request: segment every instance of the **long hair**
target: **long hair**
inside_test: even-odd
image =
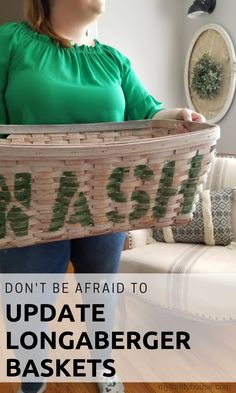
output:
[[[69,40],[60,36],[54,31],[53,27],[50,22],[50,0],[24,0],[24,15],[25,19],[32,28],[35,31],[39,33],[48,35],[51,38],[55,40],[62,46],[67,47],[71,47]]]

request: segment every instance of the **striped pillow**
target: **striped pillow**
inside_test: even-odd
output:
[[[160,242],[165,242],[172,243],[176,242],[187,243],[204,243],[208,245],[218,245],[227,246],[233,241],[232,220],[232,202],[236,194],[235,189],[227,188],[219,191],[204,190],[199,196],[199,200],[196,204],[196,208],[193,214],[193,218],[189,223],[184,225],[153,229],[153,235],[154,239]]]

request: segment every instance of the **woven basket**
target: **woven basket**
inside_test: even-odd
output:
[[[62,240],[133,229],[174,225],[188,222],[191,218],[199,188],[206,179],[206,175],[210,167],[216,142],[220,135],[219,126],[193,122],[185,122],[173,120],[138,120],[136,121],[95,123],[70,125],[19,125],[0,125],[0,134],[8,134],[7,138],[0,140],[0,248],[20,247],[33,244]],[[188,133],[181,133],[184,125]]]

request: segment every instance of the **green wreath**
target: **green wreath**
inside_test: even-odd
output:
[[[193,71],[193,75],[191,87],[197,94],[199,98],[204,99],[212,99],[217,95],[222,83],[223,76],[222,69],[223,66],[207,53],[205,53],[197,62],[194,67]]]

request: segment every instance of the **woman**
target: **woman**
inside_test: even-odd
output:
[[[203,116],[186,108],[165,109],[161,103],[148,93],[133,70],[129,59],[113,47],[102,43],[96,39],[89,38],[86,33],[89,24],[101,15],[105,9],[105,0],[25,0],[25,19],[19,23],[11,22],[0,25],[0,124],[60,124],[132,120],[156,118],[168,118],[198,121],[205,121]],[[66,273],[68,261],[72,261],[76,273],[116,273],[119,268],[120,255],[124,245],[125,233],[121,232],[85,238],[61,241],[18,248],[13,248],[0,251],[0,272],[5,273]],[[23,383],[20,392],[27,393],[43,393],[46,389],[46,384],[38,383]],[[110,393],[123,391],[123,383],[119,383],[99,383],[99,390],[104,392],[107,387]]]

